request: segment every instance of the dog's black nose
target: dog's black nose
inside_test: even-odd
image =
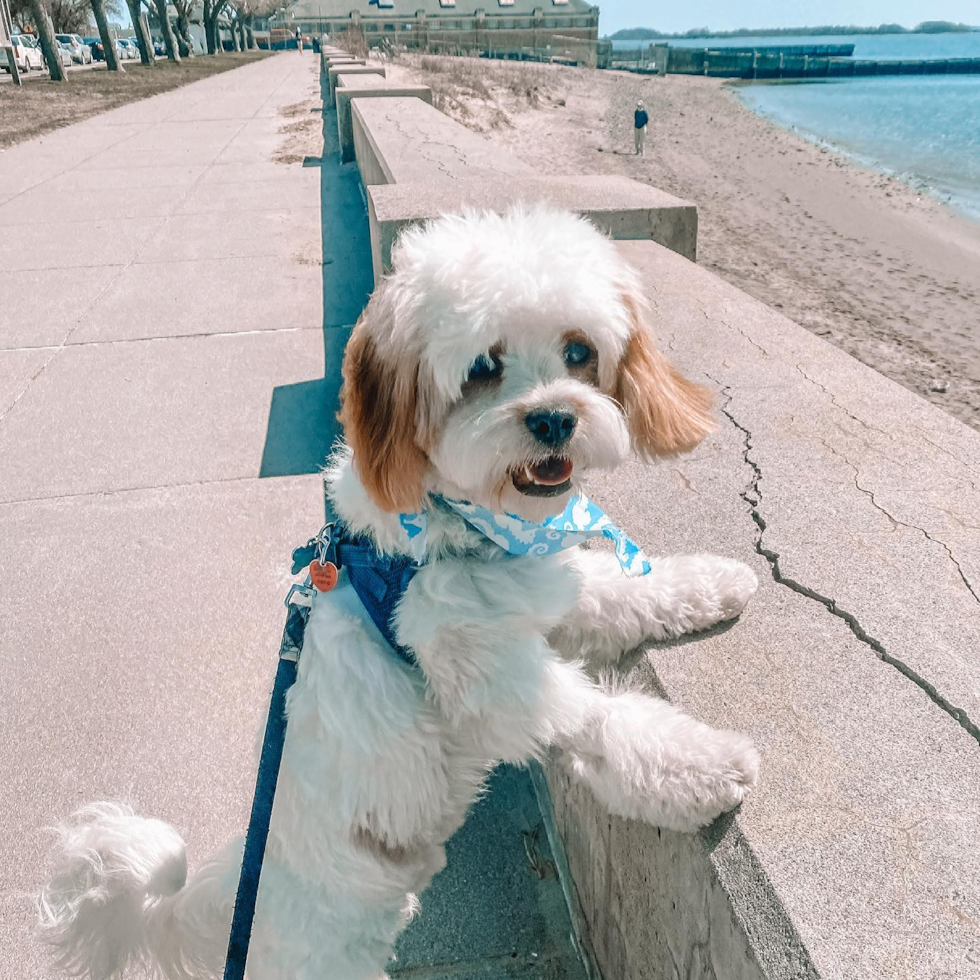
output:
[[[528,414],[525,419],[526,426],[539,442],[548,446],[558,446],[568,441],[574,432],[577,422],[576,416],[569,409],[540,410]]]

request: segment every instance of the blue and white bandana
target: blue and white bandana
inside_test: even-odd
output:
[[[564,510],[539,524],[528,521],[516,515],[495,513],[487,508],[464,501],[436,498],[464,518],[470,525],[509,553],[516,555],[544,556],[554,554],[600,536],[614,541],[616,557],[627,576],[646,575],[651,569],[651,563],[641,549],[593,502],[583,494],[570,499]],[[408,536],[413,556],[417,562],[423,561],[426,553],[427,511],[400,515],[399,520]]]

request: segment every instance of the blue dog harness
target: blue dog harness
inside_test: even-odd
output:
[[[316,560],[321,564],[332,563],[337,569],[346,568],[350,583],[368,615],[396,655],[404,661],[414,666],[416,662],[412,651],[396,642],[392,621],[394,610],[420,566],[410,557],[380,553],[373,542],[358,538],[341,522],[327,525],[304,546],[296,549],[292,555],[292,573],[297,574]]]

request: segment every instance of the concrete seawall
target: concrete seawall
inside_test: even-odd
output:
[[[610,817],[582,788],[570,782],[557,756],[539,772],[538,787],[553,808],[554,845],[582,938],[606,980],[833,978],[837,980],[977,980],[980,976],[980,770],[980,521],[980,435],[695,264],[696,212],[692,205],[631,181],[601,187],[579,175],[544,179],[494,144],[461,127],[418,99],[391,100],[378,91],[349,99],[355,162],[367,188],[376,279],[385,272],[393,239],[403,226],[466,204],[500,209],[514,200],[549,200],[588,215],[616,239],[623,258],[639,270],[655,308],[659,343],[683,371],[717,391],[719,429],[692,454],[651,468],[635,462],[592,484],[591,491],[637,540],[654,553],[717,552],[751,562],[761,578],[760,592],[740,621],[695,637],[638,651],[633,658],[636,679],[712,724],[749,732],[764,754],[761,786],[742,808],[692,837]]]

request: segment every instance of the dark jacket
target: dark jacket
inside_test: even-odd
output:
[[[648,115],[644,109],[636,109],[634,115],[634,124],[636,129],[640,129],[647,125],[649,120]]]

